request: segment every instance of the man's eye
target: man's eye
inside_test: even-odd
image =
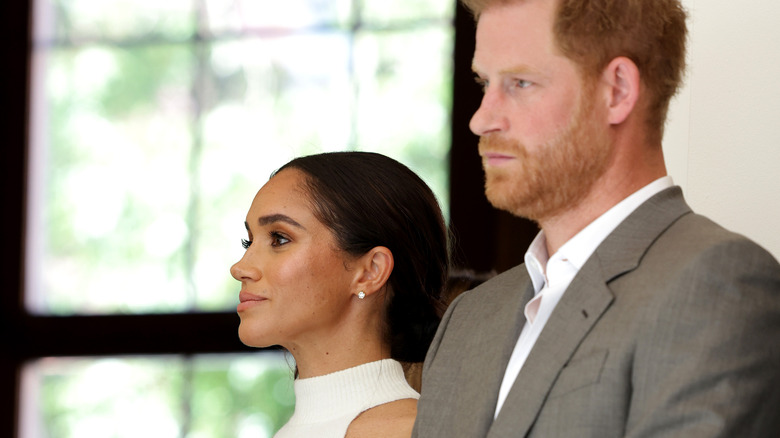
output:
[[[521,79],[516,81],[516,84],[518,88],[527,88],[533,84],[531,82],[526,80]]]
[[[487,89],[488,85],[489,84],[487,80],[477,77],[475,78],[475,82],[479,85],[483,92]]]

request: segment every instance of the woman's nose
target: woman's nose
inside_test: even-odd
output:
[[[240,260],[231,266],[230,272],[234,279],[239,281],[252,280],[257,280],[259,277],[259,269],[250,262],[247,251]]]

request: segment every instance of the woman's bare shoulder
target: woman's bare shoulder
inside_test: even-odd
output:
[[[363,412],[353,420],[348,429],[345,438],[410,438],[417,410],[417,400],[413,399],[403,399],[380,405]]]

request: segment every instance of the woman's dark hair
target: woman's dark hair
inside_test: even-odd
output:
[[[386,339],[390,346],[390,356],[399,361],[422,362],[439,322],[439,313],[442,305],[441,294],[448,275],[449,263],[448,234],[436,197],[427,185],[408,167],[384,155],[367,152],[333,152],[295,158],[274,173],[287,169],[297,169],[306,175],[305,185],[314,208],[315,217],[333,232],[340,249],[354,256],[359,256],[378,246],[385,246],[393,253],[394,267],[388,281],[389,287],[386,310]]]

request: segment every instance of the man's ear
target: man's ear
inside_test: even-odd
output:
[[[639,69],[633,61],[626,57],[621,56],[612,60],[604,70],[602,74],[602,83],[607,85],[606,91],[608,122],[613,125],[617,125],[623,123],[629,116],[635,108],[638,100],[641,86]]]
[[[370,296],[383,288],[386,284],[392,272],[394,265],[394,260],[392,252],[388,248],[381,246],[373,248],[364,255],[360,257],[358,265],[359,273],[353,293],[357,295],[361,290],[366,296]]]

